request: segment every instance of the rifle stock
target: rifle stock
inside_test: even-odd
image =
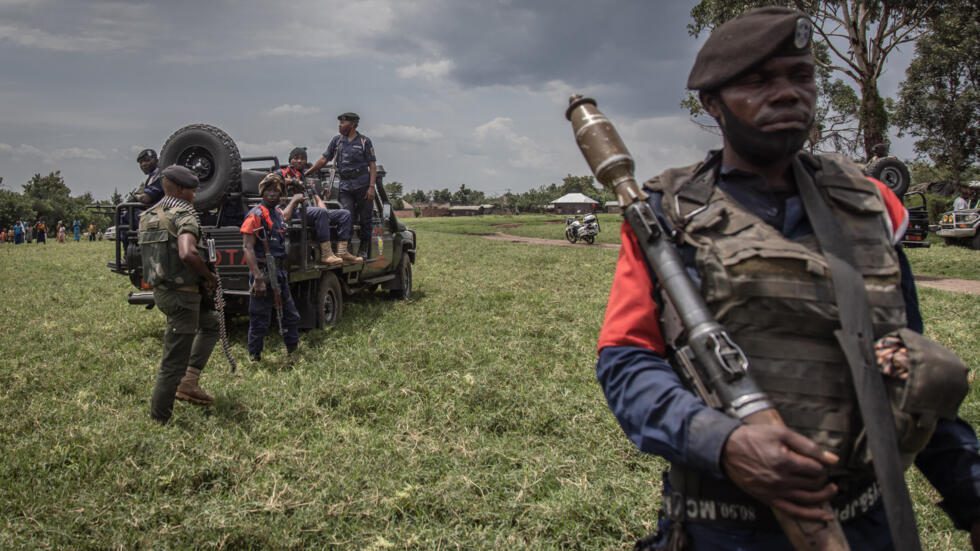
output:
[[[786,425],[767,397],[748,374],[748,361],[744,354],[713,316],[687,273],[680,257],[646,200],[648,195],[635,181],[633,159],[612,123],[597,109],[595,100],[576,95],[571,97],[565,115],[572,124],[577,143],[598,181],[617,195],[624,217],[634,231],[648,263],[656,275],[658,283],[674,306],[688,334],[688,344],[676,353],[682,368],[682,375],[711,407],[721,407],[730,415],[748,424]],[[800,551],[844,551],[850,549],[837,518],[828,523],[802,520],[773,509],[774,515],[793,546]],[[825,510],[831,510],[829,503],[824,505]]]
[[[263,229],[261,233],[263,243],[265,251],[265,266],[269,289],[273,296],[273,302],[276,313],[280,335],[285,335],[285,330],[283,326],[283,308],[281,292],[279,287],[278,278],[278,269],[276,259],[271,253],[267,234],[267,230]]]

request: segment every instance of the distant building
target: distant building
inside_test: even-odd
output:
[[[450,203],[426,203],[420,205],[420,215],[423,217],[435,217],[450,216]]]
[[[622,209],[618,201],[619,200],[610,200],[612,201],[607,201],[603,204],[604,212],[614,214],[618,214],[622,213]]]
[[[555,214],[586,214],[594,212],[599,206],[598,202],[581,193],[570,193],[555,200],[549,204],[553,206]]]

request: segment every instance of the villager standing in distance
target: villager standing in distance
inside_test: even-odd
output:
[[[970,530],[974,548],[980,550],[980,458],[974,429],[956,416],[957,400],[934,390],[948,384],[965,394],[965,368],[923,337],[913,277],[899,245],[909,216],[898,198],[880,182],[869,181],[847,160],[801,153],[813,121],[816,99],[815,68],[811,47],[811,23],[802,13],[782,8],[761,8],[719,26],[703,46],[687,81],[708,113],[720,123],[725,146],[697,165],[670,170],[647,182],[648,202],[663,227],[677,232],[678,251],[708,307],[747,355],[751,374],[789,426],[749,425],[707,406],[681,380],[670,363],[687,338],[683,325],[650,273],[643,250],[630,226],[624,224],[620,256],[598,345],[597,375],[610,407],[627,436],[643,451],[665,457],[672,465],[664,481],[664,513],[656,535],[637,544],[639,549],[705,549],[780,550],[792,548],[769,509],[818,523],[834,518],[821,504],[831,503],[853,550],[904,548],[910,541],[892,542],[879,488],[892,481],[875,481],[861,421],[866,403],[856,396],[845,343],[862,335],[845,331],[854,306],[837,298],[840,262],[825,250],[842,249],[858,284],[850,286],[861,317],[873,320],[873,333],[864,342],[877,339],[878,365],[898,389],[916,378],[931,394],[918,411],[896,410],[895,419],[903,421],[895,454],[914,462],[943,497],[942,507],[960,530]],[[933,373],[915,352],[947,356],[949,371]],[[826,241],[828,225],[845,236],[837,244]],[[870,433],[892,427],[868,427]]]
[[[206,254],[201,227],[193,206],[195,191],[200,183],[191,169],[175,165],[161,170],[161,187],[165,196],[140,216],[139,241],[142,251],[143,279],[152,286],[155,304],[168,317],[163,342],[163,355],[152,396],[150,412],[152,419],[166,424],[171,417],[175,398],[199,405],[210,405],[214,399],[199,387],[199,379],[219,336],[217,315],[201,293],[213,293],[218,279],[205,262]]]

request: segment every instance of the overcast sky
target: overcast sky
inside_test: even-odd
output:
[[[562,113],[572,92],[591,94],[617,126],[638,162],[637,175],[646,179],[667,167],[695,162],[720,139],[697,128],[679,106],[686,77],[701,41],[687,35],[692,0],[590,0],[297,0],[264,3],[257,0],[161,1],[89,0],[0,0],[0,174],[5,188],[19,191],[32,174],[60,170],[74,193],[89,192],[106,199],[115,188],[124,194],[142,181],[134,156],[142,147],[160,148],[171,133],[186,124],[209,123],[232,135],[243,155],[277,155],[283,160],[294,145],[308,146],[314,159],[336,132],[336,115],[349,110],[361,114],[361,131],[372,139],[390,180],[403,181],[406,190],[469,187],[493,194],[524,190],[588,172]],[[913,50],[899,52],[880,82],[883,95],[893,96]],[[898,140],[892,150],[899,155],[912,155],[909,142]]]

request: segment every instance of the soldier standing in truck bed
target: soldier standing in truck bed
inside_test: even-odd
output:
[[[141,192],[138,196],[138,200],[146,206],[151,206],[157,202],[164,196],[164,192],[161,181],[161,171],[159,164],[157,153],[152,149],[144,149],[137,155],[137,161],[141,170],[147,177],[143,185]]]
[[[192,203],[199,182],[192,170],[175,165],[161,170],[161,187],[165,196],[140,216],[139,241],[142,251],[143,279],[152,286],[155,304],[167,317],[162,359],[151,399],[151,418],[164,424],[171,418],[175,398],[201,405],[210,405],[214,400],[198,384],[201,372],[208,360],[219,336],[217,314],[204,303],[201,286],[210,294],[218,281],[205,262],[201,227]]]
[[[339,134],[332,139],[324,153],[305,174],[314,174],[330,161],[334,161],[340,177],[340,201],[344,208],[351,212],[354,224],[358,224],[360,242],[357,256],[368,260],[371,253],[372,219],[372,209],[374,200],[377,171],[375,151],[371,140],[357,131],[359,117],[356,113],[348,112],[338,116],[338,126]]]

